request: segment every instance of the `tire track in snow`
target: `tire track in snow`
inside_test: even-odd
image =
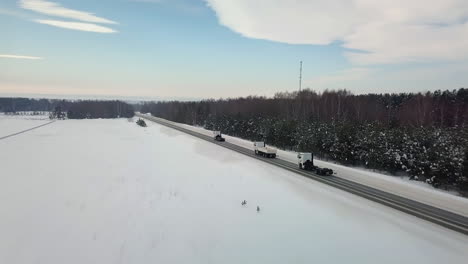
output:
[[[55,120],[44,124],[27,129],[22,131],[11,134],[6,136],[0,137],[0,140],[3,140],[7,138],[22,134],[38,128],[48,125],[55,122]]]

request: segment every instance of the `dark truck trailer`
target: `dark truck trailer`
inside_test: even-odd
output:
[[[300,169],[314,172],[319,175],[324,176],[328,176],[333,174],[333,170],[328,168],[321,168],[317,166],[314,165],[313,158],[313,154],[311,153],[305,153],[301,152],[297,154],[298,161],[298,165]]]
[[[225,140],[225,138],[223,138],[221,132],[219,131],[213,131],[213,136],[214,140],[222,142],[226,141]]]

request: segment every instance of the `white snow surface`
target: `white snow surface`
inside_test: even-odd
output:
[[[468,256],[468,237],[409,215],[333,188],[166,127],[148,121],[146,129],[124,119],[112,120],[69,120],[61,121],[0,141],[0,263],[61,263],[338,263],[465,263]],[[245,198],[247,206],[240,205]],[[256,212],[257,204],[261,210]]]
[[[468,217],[468,199],[455,195],[455,194],[436,189],[426,183],[414,181],[405,180],[405,178],[383,174],[366,169],[350,167],[326,161],[320,160],[314,158],[314,162],[316,166],[331,168],[335,172],[335,176],[343,178],[368,186],[401,196],[459,214]],[[223,134],[227,142],[238,145],[253,151],[253,142]],[[206,135],[211,136],[212,132],[201,127],[192,126],[161,119],[163,121]],[[278,149],[277,158],[285,160],[293,163],[297,163],[297,153]]]
[[[44,115],[34,115],[36,116],[28,115],[6,115],[0,112],[0,138],[6,136],[37,126],[50,122],[49,117]]]

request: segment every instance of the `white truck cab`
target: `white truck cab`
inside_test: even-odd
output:
[[[313,154],[311,153],[299,152],[297,155],[299,168],[301,169],[310,170],[312,169],[314,165],[313,162]]]
[[[265,142],[261,141],[257,142],[254,142],[254,147],[265,147]]]
[[[317,174],[322,176],[326,176],[333,175],[334,173],[332,169],[326,168],[321,168],[314,165],[313,158],[313,153],[299,152],[297,155],[299,168],[303,170],[306,170],[311,171]]]

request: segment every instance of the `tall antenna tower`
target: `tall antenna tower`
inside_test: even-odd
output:
[[[302,85],[302,65],[303,63],[304,62],[300,61],[300,67],[299,82],[299,92],[301,91]]]

